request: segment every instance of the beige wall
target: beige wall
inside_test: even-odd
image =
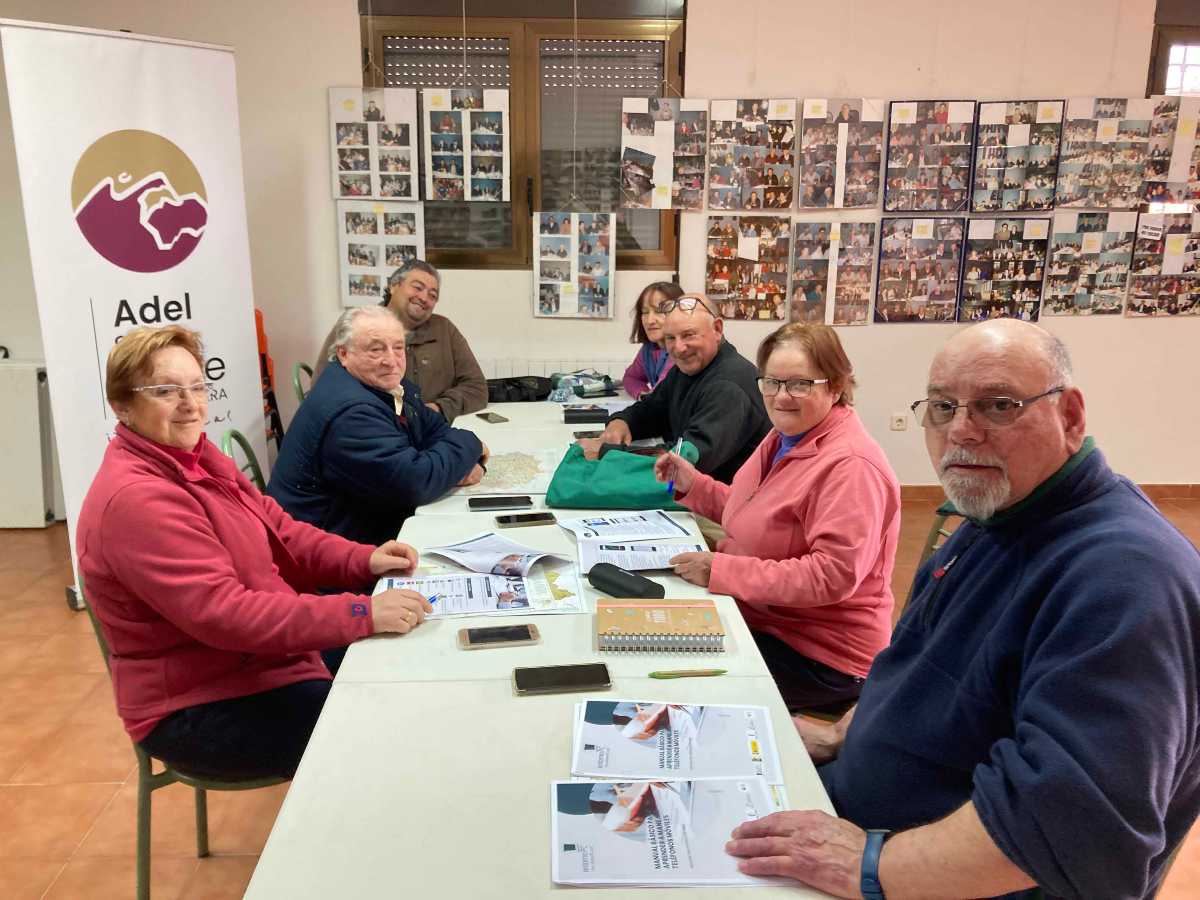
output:
[[[1005,6],[955,0],[813,3],[778,0],[690,0],[687,36],[688,95],[713,98],[757,95],[1005,98],[1099,94],[1134,96],[1143,94],[1154,11],[1154,0],[1070,0]],[[0,0],[0,16],[133,31],[230,44],[237,49],[240,116],[256,305],[264,309],[286,417],[295,405],[286,378],[294,360],[310,359],[337,310],[333,203],[328,193],[325,88],[359,79],[358,21],[353,0],[170,3]],[[1200,482],[1197,352],[1200,321],[1052,320],[1048,323],[1072,348],[1087,397],[1093,432],[1117,466],[1141,482]],[[616,280],[616,317],[612,323],[532,319],[529,272],[450,271],[446,273],[441,310],[457,321],[482,357],[546,359],[631,357],[627,337],[631,303],[642,285],[663,273],[622,273]],[[937,346],[959,326],[870,326],[840,331],[859,373],[859,410],[907,484],[933,482],[918,431],[888,432],[887,416],[921,395],[926,366]],[[25,357],[41,354],[6,101],[0,90],[0,340]],[[685,288],[702,287],[703,217],[685,214],[680,271]],[[769,326],[732,322],[727,333],[748,356]]]

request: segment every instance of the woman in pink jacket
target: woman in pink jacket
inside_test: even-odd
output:
[[[392,590],[373,597],[360,593],[377,575],[412,571],[418,559],[415,549],[391,540],[378,548],[354,543],[292,519],[274,501],[261,495],[204,434],[211,383],[205,380],[199,335],[181,326],[134,329],[115,345],[107,361],[106,394],[119,422],[82,507],[76,536],[79,566],[87,598],[107,640],[117,708],[131,737],[153,756],[194,774],[232,778],[292,776],[329,690],[331,676],[319,652],[380,632],[406,632],[420,624],[431,606],[418,593]]]
[[[658,311],[659,304],[668,299],[677,299],[684,294],[682,288],[673,282],[655,282],[646,286],[640,294],[634,309],[634,320],[630,341],[641,345],[634,360],[626,370],[623,377],[623,386],[628,394],[636,399],[651,391],[664,379],[674,363],[664,347],[663,324],[665,316]]]
[[[716,481],[672,453],[659,458],[655,471],[661,481],[674,480],[677,499],[697,514],[720,521],[727,535],[713,552],[686,552],[671,559],[675,572],[686,580],[735,597],[789,708],[838,706],[857,697],[874,657],[889,641],[894,600],[890,586],[900,526],[900,493],[897,479],[879,445],[870,437],[851,406],[854,374],[835,331],[826,325],[785,325],[766,338],[758,350],[759,385],[773,428],[728,486]]]

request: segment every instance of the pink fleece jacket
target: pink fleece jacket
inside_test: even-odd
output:
[[[898,481],[884,454],[851,407],[837,406],[772,468],[768,468],[780,442],[779,432],[772,430],[727,486],[701,473],[680,502],[698,514],[719,521],[727,533],[714,558],[709,589],[735,597],[750,628],[780,638],[799,653],[848,674],[865,677],[876,654],[889,643],[894,600],[890,586],[900,527],[900,494]]]
[[[118,711],[134,741],[144,738],[164,716],[181,708],[260,692],[296,682],[331,677],[317,651],[344,645],[371,633],[371,599],[355,593],[317,595],[315,590],[368,584],[371,547],[348,541],[292,519],[273,500],[260,494],[217,447],[202,439],[198,468],[187,469],[157,444],[119,425],[82,507],[75,540],[86,593],[110,647],[112,676]]]

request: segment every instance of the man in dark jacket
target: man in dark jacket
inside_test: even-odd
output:
[[[933,465],[951,502],[966,520],[917,573],[911,601],[897,624],[889,647],[876,657],[857,706],[834,728],[799,719],[795,722],[840,819],[816,810],[778,813],[738,827],[728,851],[745,859],[741,871],[758,875],[787,875],[839,897],[960,897],[1151,898],[1161,882],[1170,853],[1183,840],[1200,807],[1200,735],[1196,697],[1200,643],[1200,555],[1133,483],[1112,471],[1086,432],[1084,402],[1062,343],[1035,325],[1010,319],[978,324],[955,335],[933,361],[925,400],[914,403]]]
[[[418,387],[405,379],[405,329],[394,315],[379,306],[345,310],[335,327],[329,364],[303,403],[286,434],[267,492],[294,517],[352,540],[379,543],[394,538],[403,522],[419,506],[432,502],[457,485],[479,482],[489,452],[475,434],[450,427],[444,418],[423,404]]]
[[[593,459],[602,443],[624,444],[647,437],[662,437],[669,445],[681,437],[699,450],[698,469],[727,484],[771,428],[756,380],[758,372],[723,336],[723,323],[706,300],[698,295],[686,295],[660,304],[660,309],[667,313],[664,325],[665,343],[675,365],[656,389],[634,404],[611,417],[600,439],[580,441],[586,455]]]

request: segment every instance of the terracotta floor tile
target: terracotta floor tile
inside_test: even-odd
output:
[[[0,859],[0,895],[8,900],[39,900],[64,867],[64,862],[60,860],[30,859],[18,859],[6,860]]]
[[[23,669],[28,672],[59,672],[90,673],[107,675],[107,668],[94,634],[87,634],[64,630],[49,637],[38,643],[33,654],[24,661]]]
[[[45,743],[62,727],[60,723],[48,723],[40,725],[19,725],[12,723],[0,724],[0,784],[7,784],[11,777],[31,760],[44,752]]]
[[[75,706],[66,720],[67,724],[109,724],[114,721],[120,721],[116,711],[115,700],[110,680],[105,677],[98,680],[95,687]]]
[[[137,765],[131,742],[119,720],[115,718],[104,724],[66,724],[40,745],[36,754],[7,780],[14,784],[124,783]]]
[[[6,636],[0,631],[0,676],[24,672],[24,663],[36,651],[39,644],[43,639],[38,637],[12,636]]]
[[[180,895],[180,900],[237,900],[242,897],[258,862],[258,856],[212,856],[200,860],[196,869]]]
[[[13,599],[31,586],[43,574],[42,570],[21,568],[11,569],[0,569],[0,613],[6,612]],[[5,545],[5,553],[13,552],[6,547]]]
[[[82,898],[132,898],[136,893],[136,856],[130,855],[123,857],[101,858],[75,858],[70,861],[45,895],[44,900],[78,900]],[[155,858],[151,856],[151,896],[156,900],[176,900],[194,873],[199,860],[174,857]]]
[[[99,683],[107,682],[107,675],[65,673],[61,674],[25,674],[0,677],[0,725],[14,725],[20,727],[33,727],[64,722],[80,701],[93,691]]]
[[[0,786],[0,858],[27,857],[45,859],[66,859],[71,856],[118,791],[119,786],[111,784],[71,784],[40,786]]]
[[[152,792],[152,856],[182,856],[195,857],[196,845],[193,789],[183,784],[174,784]],[[80,846],[78,857],[121,856],[135,852],[137,793],[137,778],[133,777],[117,791],[113,801],[96,821],[94,827]],[[213,825],[212,804],[210,799],[209,815],[210,845],[215,832]]]
[[[210,846],[214,853],[241,854],[260,854],[287,793],[289,783],[273,787],[239,792],[209,792]]]
[[[18,636],[38,636],[49,637],[61,630],[73,621],[75,613],[68,609],[64,600],[37,598],[37,590],[29,588],[0,605],[0,634],[7,637]]]

